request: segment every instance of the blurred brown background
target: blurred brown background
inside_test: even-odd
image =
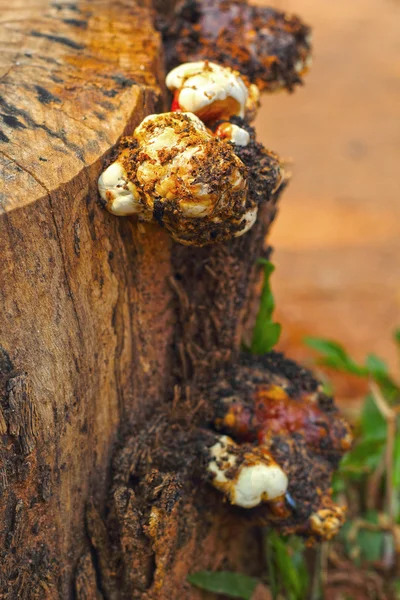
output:
[[[369,352],[374,352],[389,360],[392,367],[396,367],[396,353],[390,338],[393,328],[400,323],[400,208],[399,189],[400,159],[400,0],[274,0],[268,4],[299,15],[314,28],[314,65],[305,82],[293,95],[282,93],[264,97],[263,104],[256,126],[264,144],[286,158],[293,159],[293,180],[282,201],[280,212],[270,239],[276,249],[273,260],[277,268],[272,281],[283,331],[280,347],[294,357],[303,360],[311,354],[302,344],[303,335],[330,337],[341,342],[360,360]],[[347,383],[339,382],[341,399],[354,393]]]

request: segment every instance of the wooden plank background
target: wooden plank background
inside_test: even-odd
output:
[[[393,328],[400,323],[400,203],[399,194],[400,124],[400,1],[390,0],[277,0],[272,5],[297,13],[314,27],[315,60],[305,86],[292,95],[282,93],[264,97],[262,110],[256,125],[264,143],[285,157],[293,159],[293,180],[285,195],[270,239],[276,250],[274,259],[277,269],[273,281],[278,307],[278,314],[284,328],[281,347],[292,356],[305,360],[310,354],[300,342],[305,334],[327,336],[342,341],[360,360],[368,352],[377,352],[396,367],[396,353],[390,339]],[[339,380],[339,400],[354,395],[355,386]]]

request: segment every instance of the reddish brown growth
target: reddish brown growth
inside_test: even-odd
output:
[[[260,444],[267,444],[273,436],[278,435],[292,434],[296,432],[301,434],[309,447],[317,449],[323,446],[325,438],[330,436],[333,447],[339,451],[348,451],[352,442],[350,436],[340,436],[336,440],[336,430],[333,436],[330,432],[332,420],[316,403],[316,396],[312,394],[304,394],[295,399],[288,396],[285,390],[277,385],[269,386],[260,386],[252,396],[252,406],[247,406],[239,403],[235,403],[231,405],[221,424],[242,439],[246,441],[257,439]]]
[[[267,450],[289,478],[289,500],[280,500],[270,505],[267,510],[261,507],[254,509],[261,522],[271,521],[277,523],[284,530],[303,534],[312,539],[329,539],[336,534],[344,519],[344,510],[331,501],[331,477],[341,457],[351,447],[352,437],[350,427],[339,414],[331,398],[324,394],[319,383],[312,377],[311,373],[274,351],[262,357],[243,356],[238,364],[227,367],[217,374],[214,384],[206,391],[208,398],[215,406],[215,414],[211,419],[214,426],[230,436],[239,444],[248,443]]]
[[[308,70],[311,52],[311,29],[297,17],[270,8],[250,5],[244,0],[201,0],[185,0],[179,4],[172,21],[161,25],[167,54],[168,69],[180,63],[207,59],[238,70],[261,89],[272,90],[286,88],[291,91],[298,84],[302,83],[301,76]]]

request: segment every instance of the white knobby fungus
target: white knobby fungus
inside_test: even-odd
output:
[[[180,210],[185,217],[200,218],[216,212],[216,203],[220,209],[228,206],[231,193],[245,191],[246,181],[240,169],[242,162],[233,152],[229,157],[232,168],[227,177],[228,186],[220,185],[216,194],[208,182],[208,173],[200,174],[201,166],[205,165],[212,149],[210,143],[213,138],[199,118],[190,113],[184,113],[189,122],[190,128],[182,115],[171,113],[148,116],[136,130],[134,135],[137,140],[145,158],[137,167],[136,176],[143,189],[152,189],[149,194],[145,193],[147,208],[153,208],[155,197],[178,202]],[[223,161],[227,161],[227,156],[220,156],[216,147],[212,169],[217,176],[219,165],[224,170]],[[168,153],[172,154],[166,161],[162,158]]]
[[[112,213],[119,216],[124,216],[132,214],[137,214],[141,212],[143,208],[140,201],[140,197],[136,188],[132,183],[128,181],[126,172],[123,166],[120,162],[116,161],[109,166],[101,175],[98,180],[98,187],[101,198],[106,202],[106,208]]]
[[[250,141],[250,134],[245,129],[240,127],[235,124],[228,122],[224,122],[218,126],[214,133],[214,135],[230,141],[236,145],[243,146],[247,146]]]
[[[216,121],[220,119],[228,119],[233,116],[245,117],[246,111],[253,115],[259,102],[259,94],[257,86],[253,85],[247,86],[238,71],[207,61],[184,63],[170,71],[166,78],[166,84],[169,89],[176,93],[175,100],[178,108],[183,111],[192,112],[206,122]]]
[[[224,493],[232,504],[245,508],[252,508],[262,503],[282,497],[287,490],[288,484],[287,476],[275,461],[266,453],[258,449],[250,450],[241,448],[229,436],[220,436],[217,442],[209,449],[210,455],[210,461],[208,465],[208,471],[212,474],[212,485]]]
[[[121,215],[138,213],[141,220],[155,219],[167,229],[177,241],[185,244],[202,245],[215,241],[220,241],[237,237],[249,230],[256,220],[257,206],[248,194],[247,169],[230,144],[216,138],[198,117],[191,113],[171,112],[147,116],[134,132],[132,139],[121,152],[116,162],[109,166],[99,179],[99,189],[109,211]],[[243,142],[243,137],[247,132],[238,127],[235,134]]]
[[[258,212],[258,208],[259,207],[255,206],[254,207],[248,210],[244,215],[241,220],[241,223],[245,225],[242,229],[234,234],[235,237],[239,237],[246,233],[248,231],[249,231],[256,221]]]
[[[309,520],[311,531],[320,537],[325,540],[330,540],[337,534],[345,519],[345,509],[333,504],[328,508],[323,508],[312,514]]]

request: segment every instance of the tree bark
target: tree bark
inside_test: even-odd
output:
[[[183,498],[159,530],[143,525],[143,505],[139,510],[130,482],[133,456],[136,447],[129,432],[150,413],[157,424],[157,410],[183,395],[195,411],[189,391],[194,382],[237,353],[252,282],[257,278],[253,262],[262,250],[265,231],[275,211],[268,205],[252,235],[220,247],[198,250],[179,247],[158,226],[110,216],[97,202],[97,178],[122,135],[128,135],[146,115],[164,108],[163,57],[160,37],[153,27],[150,2],[136,4],[132,1],[51,2],[39,0],[34,4],[0,1],[1,31],[0,159],[2,172],[0,197],[1,315],[0,338],[0,594],[2,598],[196,598],[198,594],[185,583],[187,573],[202,567],[221,566],[248,570],[249,556],[257,558],[249,528],[236,523],[223,508],[203,512],[198,500],[212,493],[194,490]],[[185,274],[185,265],[197,265],[196,270]]]
[[[73,575],[79,559],[89,548],[84,522],[85,505],[90,497],[103,507],[110,477],[110,461],[121,422],[141,410],[148,397],[162,396],[170,383],[170,346],[173,329],[172,293],[165,279],[171,274],[169,238],[159,228],[109,216],[97,203],[97,178],[105,161],[122,135],[129,134],[142,119],[162,104],[162,53],[159,37],[153,27],[149,7],[140,7],[131,2],[52,3],[44,1],[31,5],[1,2],[1,159],[0,230],[1,281],[0,372],[1,487],[0,588],[5,598],[68,598],[72,595]]]

